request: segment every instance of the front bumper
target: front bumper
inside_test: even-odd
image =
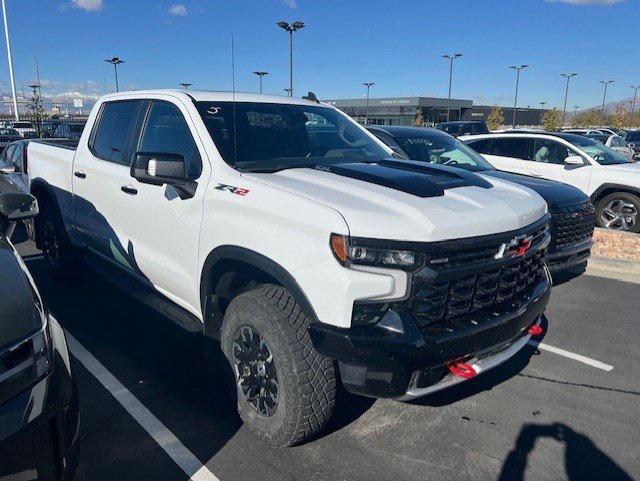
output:
[[[515,354],[528,340],[527,329],[539,321],[547,305],[550,294],[551,282],[546,275],[516,309],[504,315],[492,315],[485,319],[474,328],[442,336],[436,340],[424,337],[411,317],[391,312],[398,317],[402,326],[402,330],[391,330],[378,325],[345,329],[322,324],[315,324],[310,327],[311,340],[316,350],[338,362],[342,383],[348,391],[365,396],[408,399],[425,395],[461,382],[463,378],[452,380],[448,377],[447,363],[459,360],[475,362],[481,372],[496,366]]]
[[[53,368],[48,375],[27,389],[0,405],[0,480],[13,479],[72,480],[77,465],[79,449],[79,408],[77,387],[71,375],[68,353],[63,331],[56,321],[50,317],[49,326],[53,348]]]
[[[547,265],[551,273],[556,273],[572,267],[579,264],[586,262],[590,256],[593,244],[593,240],[590,238],[581,242],[566,245],[558,247],[552,245],[547,252]]]

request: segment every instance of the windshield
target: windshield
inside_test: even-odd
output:
[[[424,161],[434,164],[446,165],[456,167],[475,172],[493,170],[495,170],[493,166],[474,150],[451,136],[435,132],[426,131],[424,135],[409,137],[395,137],[396,141],[412,160]]]
[[[287,104],[237,102],[197,102],[196,105],[208,131],[225,161],[239,170],[248,171],[272,172],[284,169],[355,162],[374,162],[392,156],[365,131],[340,112],[329,107]]]
[[[33,125],[29,122],[15,122],[11,125],[15,128],[33,128]]]
[[[0,135],[3,136],[15,136],[19,137],[20,136],[19,132],[14,129],[4,128],[0,128]]]
[[[626,157],[596,140],[586,137],[577,135],[566,136],[566,140],[579,147],[597,162],[602,165],[625,164],[630,162]]]

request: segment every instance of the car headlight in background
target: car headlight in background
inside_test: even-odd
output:
[[[379,267],[385,267],[406,270],[412,270],[417,264],[417,254],[411,251],[368,246],[365,241],[360,240],[352,245],[348,236],[336,234],[332,234],[330,238],[330,244],[333,254],[340,263],[347,267],[352,264]]]

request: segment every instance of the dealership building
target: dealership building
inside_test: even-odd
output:
[[[369,125],[394,125],[405,126],[412,125],[422,117],[424,125],[433,125],[447,120],[447,106],[450,105],[450,120],[485,120],[494,106],[473,105],[473,100],[453,99],[426,97],[393,97],[391,98],[370,98],[368,109],[366,98],[348,99],[333,99],[325,101],[346,113],[360,123],[364,123],[366,117]],[[519,107],[516,113],[516,124],[523,126],[541,125],[541,118],[545,110]],[[506,123],[511,124],[514,107],[502,107]]]

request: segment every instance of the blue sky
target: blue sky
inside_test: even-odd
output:
[[[101,93],[103,89],[103,59],[116,55],[127,61],[121,68],[121,87],[138,88],[176,87],[179,82],[191,81],[195,88],[226,90],[231,88],[230,35],[235,33],[237,50],[237,90],[255,91],[259,82],[250,72],[263,69],[271,73],[265,80],[265,91],[279,93],[288,85],[288,36],[274,24],[279,20],[303,20],[308,26],[296,35],[295,57],[297,95],[312,89],[322,98],[361,97],[363,81],[375,81],[371,96],[447,95],[448,67],[441,54],[461,51],[465,56],[455,65],[453,97],[473,98],[476,103],[508,105],[513,102],[514,74],[507,66],[520,63],[533,65],[522,74],[519,106],[538,106],[541,100],[562,107],[564,85],[560,73],[570,71],[580,73],[572,82],[569,105],[596,106],[603,96],[599,79],[616,79],[607,99],[616,100],[631,97],[630,83],[640,83],[640,0],[449,0],[445,1],[311,0],[7,0],[17,84],[29,85],[34,79],[33,56],[37,56],[47,92],[75,91]],[[4,43],[0,47],[0,86],[8,90],[9,81]],[[113,70],[106,70],[108,88],[112,89]]]

